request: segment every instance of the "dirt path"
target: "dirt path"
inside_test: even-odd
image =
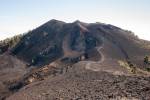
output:
[[[127,70],[123,68],[116,64],[118,63],[116,61],[112,59],[107,59],[107,61],[104,55],[101,50],[103,49],[104,45],[103,43],[101,46],[97,47],[96,48],[100,55],[101,55],[101,59],[100,60],[96,62],[97,61],[86,61],[82,62],[85,63],[85,69],[95,71],[103,71],[111,73],[117,75],[127,75],[128,71]]]
[[[98,61],[98,63],[102,63],[105,59],[105,58],[102,52],[101,51],[102,47],[103,48],[103,45],[99,47],[96,47],[97,50],[101,56],[101,60]]]
[[[101,51],[102,47],[103,49],[103,43],[102,46],[98,47],[96,47],[97,50],[101,56],[101,59],[98,61],[97,62],[93,61],[88,61],[85,67],[87,69],[89,69],[95,71],[100,71],[100,67],[94,66],[91,65],[98,64],[98,65],[101,64],[105,59],[105,58]]]

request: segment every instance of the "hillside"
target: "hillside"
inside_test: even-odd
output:
[[[17,39],[17,40],[13,46],[9,43],[9,46],[0,44],[0,49],[5,46],[10,49],[4,50],[0,57],[1,61],[0,66],[1,69],[0,74],[1,74],[0,79],[4,81],[0,84],[2,88],[0,92],[0,99],[13,100],[64,100],[71,100],[69,99],[78,100],[82,99],[93,100],[99,100],[128,99],[149,100],[150,87],[149,83],[150,83],[149,77],[150,73],[150,61],[145,62],[146,56],[150,56],[150,42],[145,40],[141,40],[131,32],[109,24],[99,23],[87,23],[76,21],[72,23],[68,23],[56,20],[51,20],[46,23],[31,31]],[[5,76],[5,82],[3,79]]]

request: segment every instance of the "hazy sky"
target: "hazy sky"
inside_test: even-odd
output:
[[[33,29],[46,22],[52,19],[55,19],[64,21],[68,22],[72,22],[78,19],[79,20],[87,22],[101,22],[118,26],[124,29],[130,30],[132,31],[141,38],[145,39],[150,40],[150,0],[0,0],[0,39],[3,39],[7,37],[14,36],[12,35],[23,33]]]

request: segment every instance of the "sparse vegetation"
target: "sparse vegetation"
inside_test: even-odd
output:
[[[122,61],[120,60],[118,61],[120,65],[127,69],[128,71],[132,73],[132,70],[128,63],[126,61]]]
[[[147,56],[144,57],[144,62],[145,64],[149,64],[149,57]]]
[[[9,45],[10,47],[14,47],[21,39],[23,36],[22,34],[18,35],[17,35],[10,38],[8,38],[4,40],[0,41],[0,45]]]
[[[145,69],[147,70],[146,71],[150,72],[150,67]]]
[[[118,61],[121,66],[125,68],[130,72],[133,74],[139,74],[146,75],[150,75],[149,70],[148,72],[149,68],[147,70],[143,70],[135,66],[137,65],[133,64],[129,61],[122,61],[120,60]]]
[[[150,60],[149,57],[150,56],[145,56],[144,59],[144,66],[146,71],[150,72],[150,61],[148,60]]]
[[[136,74],[136,67],[131,61],[127,61],[128,66],[131,68],[131,72],[134,74]]]

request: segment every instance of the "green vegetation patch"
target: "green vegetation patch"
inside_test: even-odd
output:
[[[22,34],[18,35],[17,35],[10,38],[8,38],[4,40],[0,41],[0,45],[2,46],[9,45],[10,48],[14,47],[18,42],[19,44],[19,42],[23,36]]]

